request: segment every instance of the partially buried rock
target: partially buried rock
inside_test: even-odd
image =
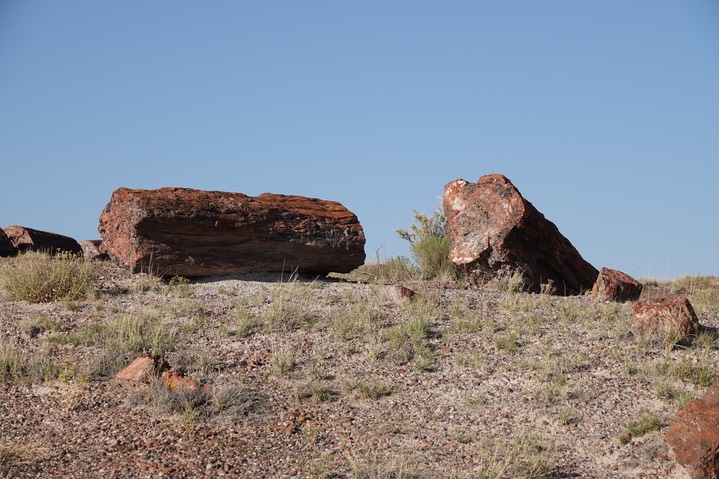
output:
[[[592,296],[601,301],[617,301],[621,302],[628,301],[635,301],[640,297],[643,287],[643,285],[627,274],[615,269],[602,268],[592,289]]]
[[[678,341],[682,341],[695,334],[699,327],[699,321],[691,304],[687,298],[682,296],[673,297],[653,298],[637,302],[634,306],[633,311],[632,326],[635,333],[639,334],[658,335],[675,333]]]
[[[557,227],[524,198],[513,184],[504,176],[497,174],[482,176],[476,184],[459,179],[445,185],[443,204],[444,212],[447,219],[446,233],[452,241],[450,260],[463,271],[471,282],[489,281],[519,273],[525,278],[527,291],[539,292],[543,284],[551,284],[557,294],[577,294],[591,289],[599,273],[591,264],[584,260],[572,244],[559,231]]]
[[[682,465],[693,479],[706,479],[719,477],[719,381],[710,386],[702,397],[689,403],[677,413],[666,436],[667,443],[672,450],[678,463]]]
[[[17,248],[15,248],[10,240],[1,227],[0,229],[0,257],[13,256],[17,254]]]
[[[181,188],[165,188],[150,190],[120,188],[114,192],[100,219],[99,231],[106,251],[116,263],[135,272],[150,271],[166,276],[180,275],[189,277],[239,274],[259,272],[291,272],[322,275],[332,272],[345,273],[353,270],[364,263],[364,232],[356,216],[338,202],[296,196],[265,194],[253,197],[242,194]]]
[[[20,252],[33,251],[45,252],[54,255],[58,253],[63,253],[80,254],[82,250],[78,242],[73,238],[55,233],[43,231],[21,226],[8,226],[4,230],[14,247]]]
[[[104,260],[108,259],[108,255],[102,251],[102,240],[84,240],[79,243],[82,249],[83,255],[86,259],[91,259]]]

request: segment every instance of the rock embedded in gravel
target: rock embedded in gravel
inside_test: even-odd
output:
[[[627,274],[615,269],[602,268],[594,285],[591,293],[594,298],[601,301],[617,301],[619,302],[632,301],[639,299],[643,288],[642,284]]]
[[[599,272],[591,264],[584,260],[574,246],[559,232],[558,228],[521,195],[518,189],[504,175],[490,174],[482,177],[474,184],[460,178],[445,185],[443,203],[444,213],[447,219],[446,233],[452,240],[450,260],[468,275],[468,279],[476,283],[521,273],[528,282],[526,289],[539,293],[543,284],[552,283],[556,294],[565,295],[577,294],[592,289]]]
[[[706,479],[719,477],[719,381],[711,385],[702,397],[689,403],[677,413],[666,436],[667,443],[672,450],[678,463],[682,465],[693,479]]]
[[[26,227],[13,225],[5,228],[4,231],[14,247],[20,252],[31,251],[42,251],[53,255],[62,252],[76,254],[80,254],[82,250],[78,242],[73,238],[55,233],[38,230]]]
[[[698,317],[687,297],[681,296],[655,298],[639,301],[633,306],[632,326],[635,333],[656,335],[676,332],[678,336],[677,340],[681,341],[695,334],[699,327]]]
[[[343,273],[350,272],[365,262],[365,236],[357,217],[338,202],[304,197],[264,193],[256,197],[235,193],[177,188],[162,188],[154,190],[120,188],[115,191],[100,218],[99,230],[107,253],[116,264],[136,272],[151,270],[165,276],[178,275],[192,277],[241,274],[257,272],[291,272],[324,275],[332,272]]]

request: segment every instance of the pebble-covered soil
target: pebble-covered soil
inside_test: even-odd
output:
[[[153,478],[157,477],[324,478],[491,478],[508,477],[685,478],[663,439],[675,412],[709,385],[719,364],[718,338],[711,328],[719,326],[719,288],[713,278],[650,286],[645,295],[688,294],[706,330],[690,344],[672,345],[670,340],[638,337],[631,333],[631,304],[597,303],[587,296],[567,298],[506,292],[419,281],[402,283],[417,293],[411,300],[402,300],[380,281],[337,279],[308,281],[269,276],[164,282],[142,275],[133,277],[104,263],[94,295],[88,299],[34,304],[0,297],[0,477]],[[145,349],[162,355],[188,378],[212,385],[212,393],[169,391],[161,381],[128,384],[117,381],[114,375]],[[3,260],[1,268],[11,267],[13,260]]]

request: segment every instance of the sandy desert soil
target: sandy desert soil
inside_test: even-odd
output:
[[[587,297],[563,297],[463,288],[459,285],[417,281],[403,283],[418,294],[410,301],[395,298],[383,281],[361,276],[345,279],[291,281],[274,275],[164,283],[143,275],[132,277],[108,264],[102,264],[96,293],[89,299],[35,304],[0,298],[0,357],[6,370],[0,393],[0,477],[148,478],[153,477],[328,478],[460,478],[535,477],[654,478],[685,477],[664,441],[666,430],[678,408],[701,393],[713,379],[719,359],[717,335],[709,328],[690,344],[672,346],[670,339],[637,337],[631,333],[631,304],[598,303]],[[148,384],[121,384],[113,376],[144,349],[159,353],[188,377],[213,386],[211,395],[168,390],[159,380]],[[719,287],[714,279],[694,278],[670,284],[650,284],[643,295],[688,294],[704,326],[719,327]]]

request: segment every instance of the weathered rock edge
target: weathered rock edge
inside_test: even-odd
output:
[[[500,174],[490,174],[482,177],[474,184],[460,178],[449,183],[444,188],[443,209],[447,219],[446,234],[453,240],[449,259],[462,270],[471,281],[489,280],[519,272],[529,282],[526,286],[529,291],[539,292],[542,284],[553,283],[555,293],[562,295],[578,294],[591,289],[599,273],[597,269],[582,258],[570,241],[559,232],[558,228],[521,195],[519,191],[507,178]]]
[[[357,217],[338,202],[298,196],[265,193],[253,198],[244,194],[170,187],[153,190],[118,188],[100,216],[99,232],[103,240],[103,248],[115,263],[134,272],[150,271],[166,276],[178,275],[191,277],[241,274],[259,272],[292,272],[323,275],[332,272],[350,272],[365,262],[365,236]]]

